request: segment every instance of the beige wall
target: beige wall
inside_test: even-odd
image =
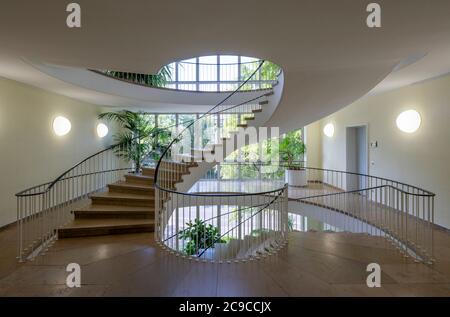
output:
[[[6,79],[0,78],[0,156],[1,160],[0,169],[0,227],[16,220],[16,203],[14,194],[26,188],[46,182],[51,180],[83,158],[103,148],[111,142],[110,135],[101,140],[96,134],[97,114],[101,111],[100,107],[78,101]],[[68,118],[72,124],[72,129],[68,135],[61,137],[56,136],[52,130],[52,121],[57,115],[62,115]]]
[[[368,124],[369,143],[378,140],[378,148],[369,148],[369,174],[396,180],[427,189],[437,194],[435,212],[437,224],[450,228],[450,123],[450,75],[379,95],[373,96],[367,96],[317,123],[321,131],[325,125],[330,122],[335,125],[335,133],[333,138],[328,138],[321,132],[322,160],[323,168],[346,170],[346,138],[345,131],[347,126]],[[396,124],[396,118],[403,110],[414,109],[421,114],[422,124],[419,130],[413,134],[407,134],[397,129]]]
[[[319,121],[305,127],[304,132],[305,133],[304,137],[306,146],[306,166],[311,167],[322,167],[322,144],[321,135],[322,131],[320,121]]]

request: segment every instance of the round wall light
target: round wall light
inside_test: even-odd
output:
[[[63,136],[70,132],[71,128],[71,122],[66,118],[61,116],[57,116],[53,121],[53,129],[55,134],[59,136]]]
[[[323,130],[324,134],[328,137],[330,137],[330,138],[334,136],[335,128],[334,130],[334,125],[331,123],[330,123],[326,125],[325,126]]]
[[[397,118],[396,123],[397,127],[402,131],[406,133],[413,133],[418,130],[421,124],[421,117],[419,113],[417,111],[413,110],[409,110],[402,112]]]
[[[103,123],[99,123],[97,126],[97,133],[98,137],[102,138],[106,136],[107,135],[109,131],[108,127],[104,124]]]

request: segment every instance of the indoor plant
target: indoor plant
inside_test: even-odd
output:
[[[186,224],[187,228],[183,230],[179,231],[179,239],[183,240],[187,240],[187,242],[184,246],[184,251],[186,254],[191,256],[196,255],[200,255],[206,250],[210,248],[214,248],[216,243],[225,243],[225,241],[221,236],[219,232],[219,228],[214,226],[210,224],[207,224],[203,221],[197,218],[193,221],[195,222],[190,221]]]
[[[114,135],[115,141],[122,146],[116,148],[116,155],[134,163],[134,169],[135,173],[139,173],[141,169],[144,160],[147,158],[158,160],[160,155],[171,140],[171,131],[167,128],[156,127],[149,121],[148,117],[145,113],[123,110],[116,112],[108,112],[98,115],[99,119],[117,122],[122,130]]]
[[[285,179],[286,183],[290,186],[307,186],[307,178],[306,171],[302,165],[299,161],[303,156],[306,151],[306,147],[301,138],[301,130],[288,133],[281,141],[279,145],[279,151],[282,161],[286,163]]]

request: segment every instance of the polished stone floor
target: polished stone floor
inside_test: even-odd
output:
[[[76,238],[59,240],[46,253],[29,262],[18,264],[16,258],[17,233],[14,226],[0,231],[0,296],[450,296],[450,232],[436,228],[434,235],[434,254],[437,262],[432,266],[416,263],[401,256],[398,251],[381,237],[341,232],[290,232],[288,245],[277,254],[263,260],[244,263],[222,264],[200,263],[179,258],[164,251],[154,243],[153,235],[148,233],[97,237]],[[367,265],[374,262],[380,264],[382,272],[381,288],[370,288],[366,286]],[[81,288],[66,287],[66,266],[70,263],[78,263],[81,267]],[[313,185],[308,188],[298,189],[290,188],[290,199],[335,190],[318,185]]]
[[[46,254],[24,264],[16,263],[15,231],[13,227],[0,232],[1,251],[0,256],[0,296],[7,296],[450,296],[450,262],[441,262],[431,267],[402,258],[395,249],[386,243],[384,239],[362,234],[312,232],[294,232],[290,234],[288,245],[277,254],[260,261],[232,264],[198,263],[176,257],[162,250],[154,243],[152,234],[139,234],[67,239],[57,241]],[[65,286],[67,264],[73,262],[81,265],[81,287],[72,289]],[[382,269],[381,288],[370,288],[366,287],[367,265],[373,262],[379,263]],[[450,260],[450,252],[441,249],[447,255]]]

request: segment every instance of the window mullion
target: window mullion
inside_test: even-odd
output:
[[[220,90],[220,79],[221,81],[220,72],[220,55],[217,55],[217,92],[221,91]]]

